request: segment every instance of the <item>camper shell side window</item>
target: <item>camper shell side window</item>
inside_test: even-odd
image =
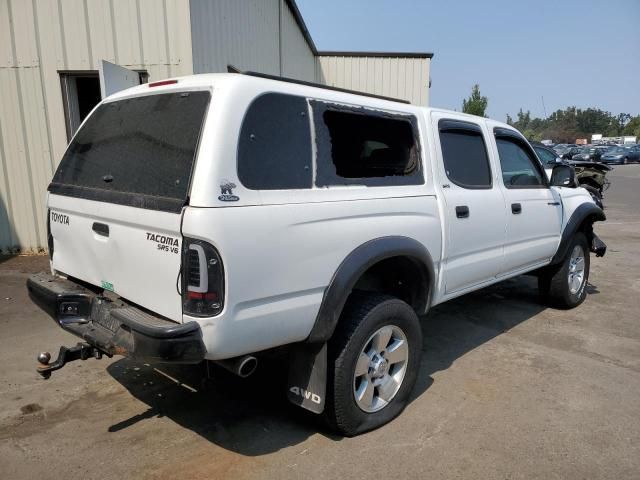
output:
[[[316,185],[320,187],[339,185],[391,186],[406,185],[419,185],[424,183],[424,179],[420,157],[417,122],[413,115],[378,111],[366,108],[341,105],[317,100],[309,100],[312,107],[316,141]]]
[[[312,152],[307,100],[303,97],[279,93],[266,93],[257,97],[249,106],[242,123],[238,145],[237,162],[238,176],[241,182],[246,188],[254,190],[307,189],[312,187]]]

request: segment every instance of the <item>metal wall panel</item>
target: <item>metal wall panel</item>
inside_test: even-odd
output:
[[[98,62],[104,59],[132,69],[148,71],[152,80],[193,73],[190,27],[189,0],[0,0],[0,250],[38,251],[46,248],[46,219],[45,202],[46,188],[67,144],[59,71],[97,71]]]
[[[252,70],[275,75],[280,75],[279,28],[279,0],[217,0],[213,2],[208,0],[191,0],[191,15],[194,73],[226,72],[229,64],[244,70]]]
[[[308,81],[315,81],[315,65],[316,61],[314,53],[305,38],[290,8],[284,0],[280,0],[281,16],[281,31],[280,29],[282,76]]]
[[[389,56],[341,55],[323,55],[321,51],[316,61],[316,81],[331,86],[364,91],[370,93],[408,100],[414,105],[428,106],[429,100],[429,89],[430,59],[418,57]]]

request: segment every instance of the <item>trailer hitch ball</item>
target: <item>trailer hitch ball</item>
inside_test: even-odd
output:
[[[38,362],[43,365],[48,365],[51,358],[51,354],[48,352],[40,352],[37,357]]]

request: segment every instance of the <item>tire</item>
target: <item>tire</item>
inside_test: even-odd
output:
[[[540,275],[538,281],[540,293],[550,304],[559,308],[568,309],[575,308],[585,300],[587,294],[586,289],[588,281],[590,265],[589,252],[589,246],[586,237],[581,231],[574,235],[562,264],[557,267]],[[580,262],[575,262],[577,252],[582,258],[582,277],[577,277],[575,266],[579,269]]]
[[[604,208],[602,199],[602,195],[600,191],[591,185],[583,184],[584,185],[580,185],[587,190],[598,207],[602,209]]]
[[[415,384],[420,363],[422,342],[422,334],[418,316],[408,304],[395,297],[373,293],[353,292],[346,304],[335,332],[328,345],[328,369],[326,402],[324,415],[329,427],[346,436],[354,436],[377,428],[391,421],[403,411]],[[383,352],[382,359],[371,354],[374,350]],[[402,348],[401,341],[406,345],[406,351]],[[383,339],[390,333],[388,342]],[[396,382],[389,384],[389,378]],[[375,346],[385,345],[382,349]],[[365,373],[357,374],[358,370]],[[404,361],[397,360],[405,357]]]
[[[626,156],[623,160],[623,164],[628,164],[628,159]]]

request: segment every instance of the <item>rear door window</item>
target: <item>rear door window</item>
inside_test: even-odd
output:
[[[487,149],[481,129],[478,125],[468,122],[444,119],[439,122],[440,140],[445,170],[446,174],[450,181],[461,187],[469,189],[490,189],[492,185],[492,178]]]
[[[209,92],[202,91],[157,94],[131,98],[103,104],[88,118],[69,146],[49,187],[49,191],[53,193],[158,210],[179,211],[187,200],[190,180],[201,130],[210,98]]]

